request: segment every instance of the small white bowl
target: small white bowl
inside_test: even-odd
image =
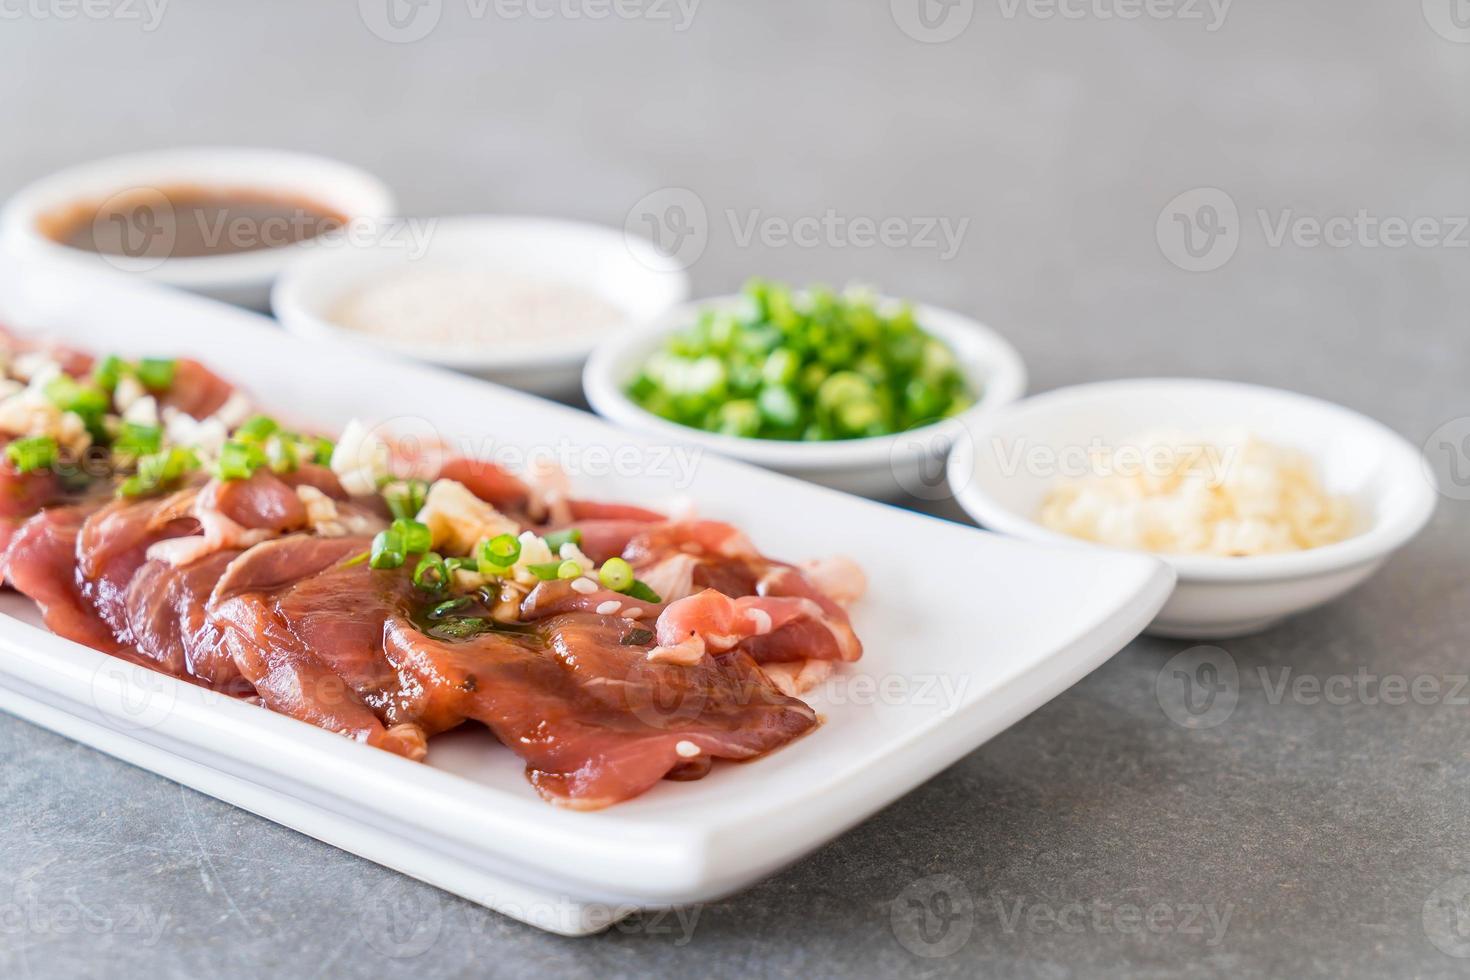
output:
[[[627,396],[626,389],[650,355],[660,348],[669,335],[690,326],[701,311],[741,304],[741,296],[724,296],[692,303],[637,331],[608,339],[593,352],[582,378],[588,401],[599,414],[619,423],[681,443],[693,445],[846,492],[879,499],[894,499],[905,494],[933,500],[949,495],[944,483],[944,462],[953,439],[969,425],[1023,395],[1026,383],[1026,370],[1018,352],[995,331],[961,314],[915,304],[915,316],[922,329],[950,345],[970,384],[982,393],[976,404],[954,418],[891,436],[824,442],[787,441],[726,436],[681,425],[647,411]]]
[[[1208,380],[1148,379],[1090,384],[1048,392],[978,421],[956,445],[948,466],[951,488],[963,508],[984,527],[1023,538],[1097,547],[1043,527],[1035,519],[1049,489],[1089,447],[1126,447],[1142,435],[1162,429],[1187,433],[1242,429],[1270,443],[1303,450],[1315,460],[1326,491],[1353,500],[1361,525],[1357,534],[1341,542],[1300,552],[1252,557],[1226,557],[1159,554],[1179,573],[1176,590],[1149,630],[1157,635],[1193,638],[1222,638],[1257,633],[1289,615],[1326,603],[1361,583],[1424,527],[1435,507],[1435,490],[1425,478],[1421,454],[1405,440],[1377,422],[1345,408],[1304,395],[1247,384]]]
[[[219,255],[157,258],[105,255],[61,245],[42,231],[44,218],[69,207],[98,205],[123,192],[163,191],[177,186],[264,191],[300,198],[328,207],[356,222],[374,223],[393,215],[397,205],[384,183],[362,170],[334,160],[302,153],[254,148],[198,147],[116,156],[68,168],[34,182],[17,192],[0,212],[0,240],[7,252],[93,268],[110,266],[151,280],[257,310],[266,309],[273,280],[300,251],[321,243],[315,239],[287,246]]]
[[[279,280],[272,296],[272,310],[287,330],[302,336],[364,346],[450,368],[537,394],[561,396],[576,394],[583,365],[599,337],[546,338],[532,347],[498,348],[491,343],[477,348],[436,346],[414,341],[395,341],[344,328],[332,320],[332,310],[348,295],[377,278],[411,266],[454,268],[482,264],[487,270],[567,283],[590,291],[624,312],[628,325],[646,323],[686,300],[690,289],[687,275],[662,257],[649,242],[603,226],[546,218],[486,215],[422,219],[418,242],[411,236],[304,252]]]

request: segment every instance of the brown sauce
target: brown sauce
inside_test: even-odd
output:
[[[193,257],[242,253],[295,244],[344,226],[348,217],[311,199],[270,192],[243,189],[176,186],[126,191],[100,202],[78,202],[41,219],[41,231],[59,244],[106,255],[142,258]]]

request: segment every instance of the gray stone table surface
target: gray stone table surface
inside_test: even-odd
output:
[[[703,205],[707,245],[690,269],[699,294],[728,291],[752,274],[838,282],[854,279],[974,314],[1005,332],[1027,357],[1034,389],[1141,374],[1232,378],[1298,389],[1369,413],[1420,445],[1444,424],[1469,415],[1470,36],[1464,3],[1219,0],[925,0],[625,0],[610,17],[600,0],[430,0],[389,24],[382,1],[0,0],[0,194],[60,166],[109,153],[183,143],[279,144],[359,161],[393,184],[407,213],[512,212],[571,216],[619,226],[648,194],[684,187]],[[1466,700],[1470,502],[1444,495],[1432,528],[1354,595],[1259,636],[1223,643],[1239,669],[1238,705],[1223,724],[1193,731],[1170,722],[1155,692],[1161,666],[1185,644],[1142,638],[1056,700],[880,814],[765,883],[680,920],[640,920],[582,941],[545,935],[11,718],[0,716],[0,974],[9,977],[390,977],[706,975],[1463,976],[1469,970],[1470,710]],[[921,933],[913,904],[941,874],[957,901]],[[1435,695],[1396,705],[1379,688],[1387,674],[1436,686]],[[407,908],[427,917],[396,946],[382,937],[383,915]],[[896,240],[872,245],[861,222],[896,218]],[[1309,692],[1341,675],[1353,680],[1329,700]],[[819,219],[813,239],[787,240],[801,219]],[[1311,224],[1336,218],[1337,236],[1320,241]],[[1454,439],[1442,467],[1470,465]],[[1175,212],[1194,222],[1191,254]],[[1425,218],[1411,241],[1394,224]]]

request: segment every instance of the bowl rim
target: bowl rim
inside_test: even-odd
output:
[[[340,326],[306,300],[303,294],[321,277],[384,252],[386,244],[376,241],[300,252],[276,280],[271,293],[271,310],[284,329],[299,336],[350,344],[389,355],[411,357],[422,362],[467,371],[492,371],[531,368],[575,367],[584,361],[601,340],[594,336],[542,351],[526,348],[507,350],[454,348],[374,337]],[[435,223],[435,232],[512,234],[518,231],[533,230],[599,240],[599,245],[626,249],[635,263],[647,268],[649,275],[673,283],[668,310],[686,302],[691,287],[685,270],[661,261],[652,243],[613,227],[585,221],[549,216],[468,212],[421,219]]]
[[[134,261],[71,248],[53,240],[38,228],[38,219],[61,200],[85,200],[101,192],[95,188],[113,186],[115,194],[140,185],[136,172],[155,170],[157,183],[258,184],[277,188],[288,181],[264,180],[252,174],[252,169],[266,165],[295,167],[303,174],[297,190],[307,197],[325,197],[335,205],[346,199],[342,189],[349,186],[359,204],[341,208],[351,220],[391,218],[397,211],[396,197],[386,183],[361,167],[327,156],[289,149],[228,145],[193,145],[118,154],[78,162],[41,176],[19,188],[0,208],[0,239],[8,250],[32,252],[51,259],[94,266],[100,263],[164,283],[190,289],[249,284],[274,278],[293,257],[328,235],[286,245],[243,252]],[[176,171],[212,166],[240,171],[239,179],[179,177]]]
[[[641,431],[704,447],[727,456],[796,473],[873,467],[931,454],[940,459],[947,453],[955,432],[972,421],[1012,403],[1023,395],[1028,380],[1024,362],[1015,347],[994,329],[963,313],[917,302],[910,303],[922,328],[954,346],[953,337],[962,336],[977,348],[973,357],[965,358],[962,351],[955,350],[969,375],[986,370],[986,388],[977,403],[954,417],[887,436],[817,442],[759,439],[708,432],[664,419],[636,404],[622,389],[622,362],[641,349],[651,350],[662,339],[687,326],[692,318],[708,308],[724,308],[744,301],[742,293],[708,297],[685,303],[639,328],[605,340],[595,348],[583,371],[584,394],[597,415]],[[896,297],[878,293],[878,302],[902,302]]]
[[[1380,560],[1412,540],[1430,520],[1438,503],[1435,489],[1424,476],[1423,457],[1405,438],[1371,417],[1341,405],[1303,393],[1246,382],[1189,377],[1151,377],[1093,382],[1053,389],[1016,403],[984,420],[984,427],[970,427],[967,439],[958,440],[949,457],[946,473],[951,491],[962,509],[984,527],[1025,539],[1123,551],[1051,530],[1003,505],[979,488],[973,477],[979,461],[974,447],[980,440],[997,433],[1002,427],[1023,424],[1034,417],[1066,410],[1075,399],[1102,394],[1190,390],[1196,397],[1203,391],[1232,392],[1325,412],[1334,424],[1371,433],[1387,450],[1396,486],[1410,488],[1403,506],[1389,514],[1375,513],[1372,525],[1344,540],[1304,551],[1258,556],[1225,557],[1144,552],[1174,566],[1182,583],[1272,582],[1312,577]]]

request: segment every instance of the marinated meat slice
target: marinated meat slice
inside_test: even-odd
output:
[[[531,495],[530,487],[524,482],[493,462],[456,457],[445,461],[439,472],[439,479],[453,480],[461,484],[477,497],[507,514],[522,514],[528,509]]]
[[[573,520],[623,520],[628,522],[645,524],[666,522],[668,519],[664,514],[633,505],[572,499],[568,503]]]
[[[426,618],[426,600],[412,588],[406,570],[380,571],[343,561],[367,545],[365,538],[328,541],[298,537],[262,544],[235,561],[216,589],[210,612],[231,638],[240,667],[273,709],[380,745],[383,734],[414,729],[428,735],[477,719],[526,761],[532,783],[550,800],[579,808],[597,808],[637,795],[665,777],[688,778],[704,773],[710,758],[748,759],[781,746],[816,725],[814,711],[777,691],[750,659],[739,652],[686,667],[648,662],[653,631],[623,617],[578,613],[553,616],[530,627],[494,628],[486,616],[439,622]]]
[[[84,523],[94,508],[88,504],[47,509],[26,521],[13,536],[5,556],[7,578],[13,587],[37,603],[47,627],[54,633],[104,652],[134,659],[124,645],[117,641],[112,630],[83,595],[76,576],[77,541]]]
[[[426,733],[420,725],[406,719],[412,716],[405,686],[380,654],[383,621],[376,613],[385,602],[374,594],[379,581],[365,565],[342,567],[345,560],[368,547],[369,539],[349,537],[329,539],[297,536],[259,544],[232,562],[216,586],[207,609],[239,671],[270,709],[412,759],[422,759],[426,752]]]
[[[765,595],[731,598],[714,590],[707,590],[670,604],[656,621],[659,646],[652,655],[674,662],[690,662],[709,652],[715,655],[738,647],[758,662],[817,659],[851,661],[860,658],[862,647],[843,612],[823,605],[810,596],[783,596]]]
[[[538,583],[520,604],[520,618],[528,622],[567,612],[602,612],[653,623],[664,608],[664,604],[646,602],[600,587],[585,592],[575,587],[572,581],[558,579]]]
[[[44,507],[58,500],[62,495],[61,482],[53,472],[18,473],[9,462],[0,462],[0,579],[4,578],[5,573],[3,556],[22,525]]]
[[[205,419],[219,411],[236,391],[232,385],[198,361],[186,358],[176,360],[172,384],[167,390],[155,393],[161,406],[175,408],[197,419]]]
[[[254,693],[254,689],[241,675],[218,627],[206,616],[206,601],[228,565],[239,555],[239,551],[220,551],[180,568],[161,561],[147,561],[134,573],[124,600],[127,634],[138,653],[157,668],[178,677],[190,677],[217,691],[241,697]]]
[[[533,670],[493,656],[492,684],[483,685],[483,673],[475,676],[486,708],[475,715],[526,760],[531,783],[549,800],[578,809],[599,808],[637,796],[664,778],[697,778],[707,772],[710,759],[749,760],[781,747],[817,726],[816,712],[803,703],[780,693],[745,655],[737,653],[686,667],[649,663],[645,628],[618,617],[570,614],[543,621],[539,632],[547,647],[534,664],[546,673],[543,687],[524,683]],[[519,678],[524,698],[499,693]],[[549,652],[562,674],[553,676],[542,663]],[[475,638],[462,645],[478,647],[483,638]]]
[[[668,523],[649,527],[629,541],[623,554],[640,577],[672,605],[660,620],[661,629],[669,615],[683,628],[680,618],[696,612],[694,633],[708,632],[708,613],[716,607],[707,599],[681,607],[679,601],[704,589],[736,599],[752,596],[806,600],[816,607],[811,614],[793,618],[769,631],[750,633],[740,647],[759,662],[817,660],[857,660],[862,647],[839,600],[853,601],[866,585],[859,570],[849,562],[831,559],[813,572],[834,594],[827,593],[798,568],[760,556],[746,536],[728,524],[706,521]]]
[[[130,583],[146,561],[149,548],[160,541],[190,535],[198,529],[199,521],[189,515],[189,506],[197,495],[195,490],[187,490],[166,497],[137,500],[122,498],[109,502],[89,515],[80,529],[73,558],[74,574],[82,595],[122,644],[129,645],[133,642],[127,599]]]
[[[282,481],[293,488],[310,485],[335,501],[346,501],[350,496],[342,486],[340,481],[330,468],[318,464],[304,463],[294,470],[279,476]]]
[[[201,493],[198,504],[200,509],[214,511],[245,528],[284,532],[302,529],[307,523],[306,509],[293,486],[269,471],[260,470],[247,479],[210,481]]]

